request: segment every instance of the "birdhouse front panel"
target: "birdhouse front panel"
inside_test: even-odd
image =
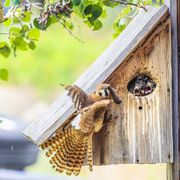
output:
[[[164,21],[157,25],[157,26],[146,39],[144,39],[139,46],[116,70],[107,80],[106,82],[110,83],[118,92],[123,102],[121,106],[114,106],[109,113],[112,116],[113,122],[109,123],[102,128],[101,132],[94,137],[94,163],[98,165],[105,164],[130,163],[165,163],[173,161],[172,134],[172,100],[171,96],[172,88],[171,65],[170,26],[169,20],[167,17]]]
[[[147,12],[141,11],[114,42],[112,43],[75,83],[83,92],[79,101],[76,95],[71,98],[67,97],[67,93],[63,94],[51,105],[47,111],[28,126],[23,132],[29,139],[46,151],[46,156],[50,157],[50,162],[55,170],[62,172],[66,169],[68,176],[72,173],[76,175],[80,173],[81,166],[86,155],[90,170],[92,170],[92,164],[97,165],[103,165],[125,163],[168,163],[173,161],[172,134],[172,101],[171,97],[172,93],[171,50],[171,40],[170,24],[168,18],[169,12],[167,7],[164,5],[158,8],[149,7]],[[89,94],[92,99],[93,94],[107,98],[103,103],[100,99],[89,100]],[[87,102],[82,111],[75,111],[84,107],[82,102]],[[89,133],[87,130],[89,124],[93,134]],[[83,128],[83,133],[79,132],[79,127]],[[85,138],[90,135],[90,140]],[[81,148],[75,149],[74,145]],[[77,119],[78,123],[75,123]]]

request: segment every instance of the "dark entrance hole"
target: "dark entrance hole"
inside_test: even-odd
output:
[[[127,86],[128,91],[135,95],[136,96],[145,96],[151,94],[155,89],[157,85],[156,84],[148,75],[142,74],[140,74],[136,76],[128,83],[128,88]]]

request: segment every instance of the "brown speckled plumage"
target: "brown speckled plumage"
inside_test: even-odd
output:
[[[81,88],[76,85],[66,85],[60,84],[63,85],[68,92],[68,96],[70,96],[71,97],[74,104],[75,109],[79,111],[80,110],[98,101],[105,99],[113,99],[115,103],[120,104],[121,102],[121,101],[115,89],[114,89],[108,84],[103,84],[105,83],[98,85],[95,92],[89,95],[82,90]],[[105,92],[107,93],[102,93]]]
[[[65,87],[68,92],[68,94],[72,99],[75,105],[75,107],[79,114],[80,118],[77,127],[71,126],[61,132],[57,132],[48,139],[42,144],[39,146],[44,150],[46,150],[46,156],[50,158],[50,162],[55,170],[61,173],[65,171],[68,176],[72,174],[77,175],[79,174],[86,155],[87,155],[87,160],[89,167],[90,171],[92,171],[93,160],[92,151],[92,137],[94,132],[98,132],[102,128],[104,119],[105,113],[109,104],[114,100],[114,96],[116,96],[116,100],[120,103],[120,99],[114,89],[112,94],[110,85],[106,84],[102,84],[97,87],[97,91],[91,95],[87,95],[82,89],[75,85]]]
[[[49,139],[44,142],[40,147],[43,149],[47,149],[46,156],[50,158],[50,162],[52,166],[56,171],[61,172],[66,171],[67,176],[72,174],[77,175],[80,173],[80,170],[85,158],[86,153],[89,166],[89,168],[92,172],[92,136],[94,132],[96,132],[102,128],[102,124],[104,119],[104,115],[106,111],[108,105],[110,104],[111,100],[103,100],[97,102],[92,105],[81,110],[81,119],[79,125],[80,129],[75,129],[75,127],[71,127],[67,129],[60,133],[58,133],[53,136]]]

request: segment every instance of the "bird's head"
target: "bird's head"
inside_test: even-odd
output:
[[[96,95],[100,97],[100,99],[111,99],[111,97],[116,104],[120,104],[121,102],[119,95],[118,95],[116,90],[113,88],[112,88],[110,84],[106,84],[105,83],[98,85],[96,89]]]
[[[144,96],[145,94],[146,84],[147,78],[144,76],[141,75],[137,77],[134,88],[133,93],[134,94],[137,96]]]
[[[147,95],[154,91],[154,90],[156,87],[156,83],[151,80],[149,80],[146,85],[145,94]]]

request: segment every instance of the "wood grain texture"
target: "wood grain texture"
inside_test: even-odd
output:
[[[171,169],[172,171],[172,176],[167,178],[169,180],[169,179],[178,180],[180,177],[179,171],[180,169],[180,142],[179,140],[180,136],[180,130],[179,126],[180,122],[179,117],[180,112],[180,108],[179,104],[180,100],[180,90],[179,92],[180,86],[179,80],[180,76],[180,66],[179,64],[180,54],[178,50],[180,46],[180,0],[165,0],[165,2],[164,2],[169,9],[171,18],[171,29],[172,33],[171,36],[172,62],[172,78],[173,82],[172,86],[173,86],[172,90],[173,98],[172,106],[173,112],[173,148],[174,152],[173,153],[174,157],[174,161],[172,165],[173,166],[168,166],[170,172]],[[178,103],[177,100],[179,100],[179,101]]]
[[[178,104],[179,114],[180,116],[180,81],[179,83],[180,79],[180,1],[178,0],[177,3],[177,17],[178,15],[177,20],[178,21],[177,28],[178,44],[178,83],[179,81],[178,86],[178,102],[179,100]],[[177,176],[177,178],[180,178],[180,139],[179,141],[180,137],[180,119],[179,117],[178,130],[178,141],[179,139],[178,146],[179,157],[178,160],[178,168],[179,172]],[[177,171],[177,167],[176,168],[175,166],[174,171]],[[176,173],[177,175],[177,172]]]
[[[88,93],[93,92],[98,84],[104,82],[123,61],[135,50],[142,41],[144,39],[148,36],[158,23],[160,21],[168,14],[168,8],[164,5],[158,8],[149,7],[147,13],[142,10],[139,14],[122,33],[105,51],[87,70],[75,83],[77,85],[81,87]],[[73,114],[74,110],[73,109],[73,105],[71,101],[65,93],[52,104],[47,112],[38,118],[34,121],[25,129],[23,133],[32,141],[37,144],[40,144],[56,131],[59,127],[63,125],[69,117]]]
[[[98,165],[107,164],[130,163],[162,163],[173,162],[173,149],[172,126],[172,86],[171,51],[171,47],[169,25],[169,20],[164,21],[166,22],[161,23],[148,39],[146,39],[144,44],[134,53],[134,55],[125,61],[119,67],[107,81],[109,83],[118,90],[118,92],[123,102],[123,107],[117,109],[113,108],[112,110],[116,119],[116,123],[114,126],[110,125],[103,128],[100,133],[94,137],[94,163]],[[138,74],[145,74],[151,77],[157,84],[157,88],[150,95],[139,97],[132,94],[126,89],[129,81]]]
[[[179,65],[178,58],[178,33],[179,27],[178,25],[180,2],[179,0],[166,0],[169,1],[169,7],[171,19],[171,29],[172,33],[171,36],[172,60],[172,94],[173,96],[172,101],[173,127],[173,147],[174,153],[173,151],[174,157],[174,159],[172,167],[173,172],[172,175],[172,179],[175,180],[180,178],[178,170],[179,168],[179,135],[179,111],[179,105],[178,101],[179,95],[178,97],[179,90],[178,86],[179,82],[178,71],[178,63]]]

